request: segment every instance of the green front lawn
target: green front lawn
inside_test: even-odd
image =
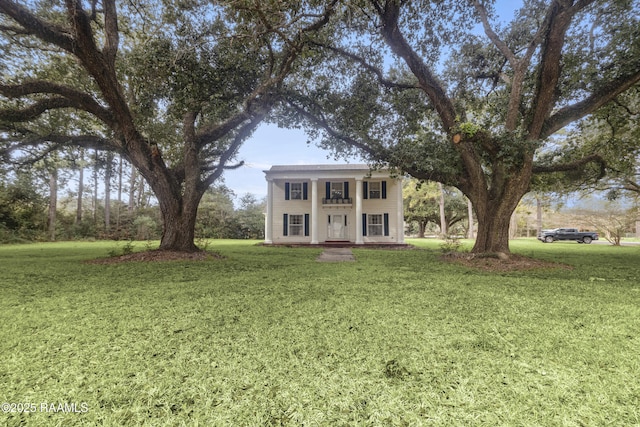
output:
[[[44,244],[0,246],[0,401],[14,403],[13,412],[0,413],[0,425],[213,426],[303,425],[308,426],[450,425],[457,426],[640,426],[640,248],[514,241],[511,250],[520,254],[570,264],[576,268],[502,273],[481,272],[439,261],[438,241],[413,241],[419,250],[356,249],[356,263],[317,263],[319,249],[262,247],[245,241],[212,241],[209,247],[226,258],[189,262],[126,263],[111,265],[86,264],[84,260],[105,256],[116,247],[113,242]],[[27,404],[37,406],[35,413],[18,413]]]

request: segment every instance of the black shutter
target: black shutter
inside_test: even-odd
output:
[[[389,214],[387,213],[386,212],[383,216],[384,237],[385,236],[389,236]]]
[[[309,236],[309,220],[310,216],[309,214],[305,214],[304,217],[304,234],[305,236]]]
[[[307,200],[308,198],[308,183],[305,182],[301,185],[303,185],[303,200]]]
[[[362,234],[363,236],[367,236],[367,214],[362,214]]]
[[[368,182],[364,181],[363,184],[363,197],[364,199],[368,199]]]
[[[285,200],[290,200],[290,184],[291,183],[287,182],[285,184]]]
[[[331,197],[331,183],[328,181],[327,181],[325,186],[326,192],[326,199],[330,199]]]
[[[283,217],[283,236],[288,236],[288,214],[284,214]]]
[[[344,192],[343,197],[344,199],[348,199],[349,197],[349,182],[344,182],[344,189],[343,187]]]
[[[382,199],[386,199],[387,197],[387,183],[386,181],[382,181],[381,186]]]

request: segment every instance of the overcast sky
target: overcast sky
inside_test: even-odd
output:
[[[321,149],[312,144],[308,146],[306,134],[301,130],[294,130],[280,129],[275,125],[265,124],[258,128],[252,137],[244,143],[239,152],[238,160],[245,160],[245,165],[238,169],[226,171],[224,175],[225,185],[232,190],[239,197],[247,193],[255,194],[259,199],[265,197],[267,193],[267,186],[263,171],[268,169],[273,165],[335,164],[344,164],[345,160],[335,161],[330,152]],[[357,158],[349,159],[349,163],[364,163]]]

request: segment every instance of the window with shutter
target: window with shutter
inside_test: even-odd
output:
[[[362,214],[362,234],[363,236],[367,236],[367,214]]]
[[[368,236],[383,236],[383,214],[369,214],[367,217],[368,220],[367,233]]]
[[[283,214],[283,236],[288,236],[288,214]]]
[[[288,229],[289,236],[304,236],[304,215],[295,215],[289,215],[289,231]]]
[[[381,197],[381,182],[370,182],[368,186],[368,198],[371,199],[380,199]]]
[[[383,230],[384,236],[389,236],[389,215],[390,214],[386,213],[383,216]]]
[[[308,200],[308,182],[285,182],[285,200]]]
[[[372,181],[368,182],[364,181],[363,184],[363,195],[364,199],[387,199],[387,185],[386,181]]]
[[[309,214],[305,214],[304,217],[304,236],[309,236],[310,227],[309,226],[310,220],[310,216]]]

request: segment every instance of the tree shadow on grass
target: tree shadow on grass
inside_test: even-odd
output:
[[[162,250],[150,250],[146,251],[138,252],[128,254],[85,261],[89,264],[98,264],[103,265],[124,263],[131,262],[152,262],[175,261],[207,261],[211,260],[224,259],[224,256],[216,252],[207,251],[191,252],[185,252]]]
[[[440,259],[445,262],[452,263],[483,271],[494,272],[524,271],[538,269],[561,269],[574,270],[573,266],[565,264],[537,259],[515,254],[511,254],[507,256],[499,254],[479,254],[469,253],[453,252],[442,255]]]

